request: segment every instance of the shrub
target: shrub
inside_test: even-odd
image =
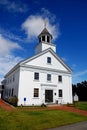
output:
[[[42,107],[47,107],[46,104],[42,103],[41,106]]]
[[[12,97],[11,96],[8,100],[11,105],[17,106],[18,98],[15,96]]]

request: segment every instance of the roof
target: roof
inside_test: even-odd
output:
[[[50,48],[47,49],[41,52],[36,55],[35,55],[32,57],[27,59],[20,63],[22,65],[32,60],[33,60],[38,57],[48,52],[51,52],[58,61],[71,73],[72,73],[72,69],[58,56],[55,52],[53,52],[55,51]]]
[[[51,36],[52,39],[52,36],[46,28],[44,28],[41,33],[40,33],[38,37],[39,37],[44,34],[47,34]]]
[[[49,48],[31,57],[24,60],[23,60],[13,67],[5,76],[6,77],[7,76],[15,70],[19,68],[19,67],[32,60],[33,60],[38,57],[48,52],[50,52],[55,56],[57,60],[59,60],[62,65],[67,69],[69,73],[72,73],[72,71],[70,67],[56,54],[51,48]],[[54,70],[55,70],[55,69],[54,68]]]

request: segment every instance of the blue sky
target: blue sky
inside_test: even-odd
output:
[[[38,41],[37,37],[38,35],[44,27],[44,20],[47,19],[48,23],[47,22],[47,27],[50,33],[52,33],[52,34],[54,38],[53,43],[57,45],[57,54],[70,66],[73,71],[73,82],[74,84],[82,81],[87,80],[87,54],[86,56],[87,50],[87,0],[17,0],[0,0],[0,80],[2,80],[4,75],[17,63],[21,60],[30,57],[34,55],[34,48]]]

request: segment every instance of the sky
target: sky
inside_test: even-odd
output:
[[[68,64],[69,66],[73,71],[72,78],[73,84],[87,80],[87,0],[0,0],[0,81],[2,81],[5,74],[15,65],[20,61],[27,58],[32,56],[35,54],[34,51],[35,47],[38,43],[38,39],[37,37],[43,29],[44,27],[44,21],[48,21],[46,26],[48,30],[53,36],[53,43],[56,44],[57,48],[57,53],[64,61],[64,62]]]

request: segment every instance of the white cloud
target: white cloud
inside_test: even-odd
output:
[[[5,55],[7,56],[0,57],[0,80],[1,82],[4,78],[4,75],[12,68],[20,61],[23,59],[20,57],[16,57],[12,55]]]
[[[73,83],[78,83],[83,81],[83,80],[87,80],[87,79],[86,77],[87,77],[86,74],[87,76],[87,70],[84,70],[73,74],[72,78],[73,76]],[[84,79],[83,79],[85,76],[86,79]]]
[[[4,75],[5,74],[15,65],[20,61],[23,59],[20,57],[16,57],[12,55],[5,55],[7,56],[0,57],[0,75]]]
[[[74,73],[74,77],[77,77],[82,76],[86,74],[87,74],[87,70],[86,70],[79,72],[75,74]]]
[[[15,12],[19,12],[22,13],[27,11],[28,10],[27,5],[23,3],[19,3],[17,0],[17,2],[8,0],[0,0],[0,5],[4,6],[6,10]]]
[[[21,60],[23,59],[20,57],[16,57],[13,53],[12,54],[13,50],[18,49],[22,49],[21,45],[20,47],[18,43],[12,41],[5,38],[1,35],[0,36],[0,82],[2,80],[4,75],[16,64]]]
[[[17,35],[16,34],[11,32],[10,30],[2,28],[1,26],[0,28],[0,35],[1,33],[3,37],[12,41],[14,41],[22,43],[26,43],[27,42],[27,38],[26,40],[22,35]],[[21,34],[21,32],[19,33]],[[14,29],[14,31],[15,31],[15,30]]]
[[[46,28],[47,26],[48,31],[52,34],[54,39],[58,38],[60,33],[59,31],[59,27],[58,24],[53,24],[53,22],[55,19],[54,17],[52,22],[51,13],[50,12],[44,9],[44,13],[39,15],[39,14],[34,15],[30,15],[25,21],[22,25],[22,29],[25,30],[25,31],[27,35],[28,40],[31,40],[36,38],[41,32],[44,28],[44,22],[46,18],[48,22]]]
[[[0,37],[0,56],[6,55],[11,53],[12,50],[17,49],[22,49],[21,46],[18,45],[18,43],[16,43],[4,38],[1,34]]]

